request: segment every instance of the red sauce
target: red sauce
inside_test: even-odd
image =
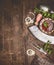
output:
[[[42,29],[45,31],[47,31],[47,28],[49,27],[45,27],[43,23],[42,25]]]

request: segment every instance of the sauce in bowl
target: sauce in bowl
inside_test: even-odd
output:
[[[53,20],[49,18],[45,18],[40,21],[40,25],[39,26],[41,31],[48,34],[52,32],[53,28]]]

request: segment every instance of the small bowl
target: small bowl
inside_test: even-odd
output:
[[[51,19],[50,18],[45,18],[40,21],[39,27],[42,32],[46,33],[46,34],[49,34],[52,33],[53,29],[54,26],[53,26],[53,23],[54,21]],[[48,31],[45,31],[42,27],[42,25],[44,21],[47,21],[47,23],[49,23],[51,25],[47,28]],[[47,20],[48,20],[48,21]]]

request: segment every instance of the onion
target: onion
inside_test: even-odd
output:
[[[49,21],[50,22],[49,25],[48,29],[46,30],[51,31],[52,31],[53,27],[53,23]]]

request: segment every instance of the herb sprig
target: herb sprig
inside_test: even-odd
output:
[[[36,14],[40,13],[44,16],[42,17],[49,18],[50,18],[54,20],[54,13],[51,13],[46,11],[40,10],[42,9],[35,8],[34,11]]]
[[[45,27],[47,28],[48,26],[48,24],[45,20],[43,24],[44,26]]]
[[[50,43],[52,43],[48,40],[43,46],[44,52],[45,50],[48,54],[52,54],[53,50],[51,47]]]

